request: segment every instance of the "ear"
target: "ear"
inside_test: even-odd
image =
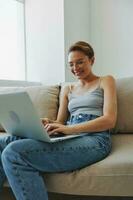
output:
[[[95,60],[95,57],[92,57],[91,60],[91,65],[93,65]]]

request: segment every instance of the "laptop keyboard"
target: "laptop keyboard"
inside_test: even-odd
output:
[[[66,135],[62,133],[57,133],[59,134],[51,135],[50,134],[50,138],[54,138],[61,137],[67,136]]]

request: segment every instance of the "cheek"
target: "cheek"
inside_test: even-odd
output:
[[[70,70],[74,75],[74,71],[73,68],[70,68]]]
[[[91,66],[87,66],[83,69],[86,71],[90,71],[89,72],[91,71]]]

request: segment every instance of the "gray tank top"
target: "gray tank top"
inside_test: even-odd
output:
[[[82,95],[74,94],[73,92],[69,92],[68,97],[69,102],[68,105],[68,109],[71,115],[76,115],[81,113],[88,114],[92,114],[100,116],[104,115],[103,114],[103,97],[104,93],[102,88],[100,88],[100,83],[99,85],[96,89],[92,91],[88,91],[86,92]]]

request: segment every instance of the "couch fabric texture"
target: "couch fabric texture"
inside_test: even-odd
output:
[[[133,196],[133,117],[132,119],[133,111],[133,77],[127,77],[127,78],[116,79],[117,90],[118,106],[118,115],[117,122],[112,134],[112,151],[108,157],[103,160],[96,163],[92,165],[75,171],[62,173],[44,173],[44,178],[49,192],[63,193],[67,194],[80,195],[91,195],[98,196],[96,195],[109,196]],[[55,86],[38,86],[22,88],[13,87],[15,88],[0,87],[0,93],[22,91],[27,91],[31,98],[37,110],[40,117],[47,117],[55,119],[58,111],[60,89],[59,84]]]

